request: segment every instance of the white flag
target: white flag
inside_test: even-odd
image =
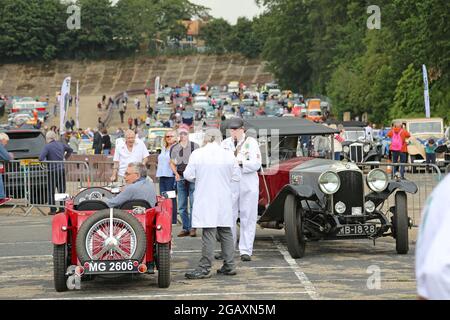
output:
[[[428,82],[428,78],[427,69],[425,65],[423,65],[423,71],[424,89],[424,94],[425,106],[425,110],[426,118],[430,118],[431,117],[430,106],[429,86]]]
[[[60,99],[59,104],[60,102],[60,134],[64,134],[65,132],[65,124],[66,112],[69,100],[70,93],[71,77],[68,77],[64,79],[64,80],[61,87]]]
[[[160,78],[158,75],[155,79],[155,102],[157,99],[159,94],[160,82]]]
[[[78,128],[80,127],[79,120],[79,81],[77,81],[76,94],[76,98],[75,102],[76,104],[76,127]]]

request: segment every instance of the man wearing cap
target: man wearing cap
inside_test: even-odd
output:
[[[234,243],[237,243],[236,224],[237,218],[240,217],[240,226],[239,249],[242,261],[251,261],[254,240],[256,231],[256,227],[258,208],[259,186],[259,180],[257,172],[261,167],[261,154],[257,140],[251,137],[246,136],[244,128],[244,121],[240,118],[232,118],[229,123],[228,127],[232,136],[222,142],[222,147],[226,150],[233,152],[241,171],[241,178],[239,182],[234,182],[232,187],[233,191],[233,225],[232,229],[233,233]],[[221,257],[215,257],[220,259]]]
[[[185,179],[195,183],[195,200],[192,213],[192,226],[196,228],[202,228],[202,256],[196,269],[184,275],[189,279],[202,279],[211,277],[210,270],[212,266],[216,239],[216,234],[220,240],[224,259],[223,267],[217,270],[218,275],[232,276],[236,274],[234,263],[234,243],[231,228],[234,223],[231,200],[232,194],[231,185],[233,181],[240,181],[240,170],[232,153],[221,148],[222,134],[218,129],[212,128],[206,131],[204,137],[204,147],[194,151],[184,172]]]
[[[182,124],[178,130],[178,134],[180,138],[179,143],[173,145],[170,151],[170,165],[173,172],[174,173],[177,186],[178,202],[178,212],[182,219],[183,229],[178,235],[178,237],[183,237],[187,236],[196,237],[196,230],[192,228],[192,216],[189,212],[187,203],[189,197],[190,210],[192,210],[194,197],[195,184],[184,179],[184,172],[189,161],[190,156],[194,150],[200,148],[197,143],[189,141],[189,128]]]
[[[39,161],[51,161],[48,165],[48,203],[50,206],[50,210],[49,215],[53,215],[58,212],[56,210],[54,197],[56,187],[59,193],[65,193],[66,186],[65,171],[63,161],[69,158],[73,151],[68,145],[61,142],[62,141],[57,141],[57,134],[53,131],[47,131],[46,138],[47,145],[43,149],[39,157]]]

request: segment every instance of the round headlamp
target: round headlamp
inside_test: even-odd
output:
[[[371,145],[368,144],[364,145],[363,149],[365,153],[368,153],[370,150],[370,146]]]
[[[374,202],[369,200],[370,201],[365,202],[364,207],[366,212],[371,213],[373,213],[375,210],[375,206]]]
[[[342,202],[340,201],[335,204],[335,209],[336,213],[341,214],[343,214],[346,210],[346,205]]]
[[[344,146],[343,149],[344,154],[345,153],[349,153],[350,151],[350,147],[348,146]]]
[[[318,182],[319,182],[319,186],[322,192],[330,195],[335,193],[339,190],[341,182],[339,176],[334,172],[330,171],[326,171],[320,175]]]
[[[379,169],[375,169],[371,171],[370,171],[368,175],[367,176],[367,183],[369,187],[372,191],[379,192],[381,192],[385,190],[388,184],[388,176],[383,170]]]

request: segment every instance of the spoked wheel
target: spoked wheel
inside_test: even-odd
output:
[[[111,218],[109,209],[105,209],[97,212],[88,218],[82,225],[79,230],[76,241],[78,258],[83,262],[91,260],[118,260],[135,259],[141,261],[145,253],[146,247],[146,237],[145,232],[141,224],[133,215],[118,209],[113,209],[113,215]]]
[[[163,288],[168,288],[171,282],[170,269],[170,247],[168,243],[164,244],[157,244],[157,257],[158,279],[158,287]]]
[[[292,258],[301,258],[304,256],[306,243],[303,230],[303,219],[302,215],[303,211],[301,207],[297,202],[295,195],[288,195],[285,200],[284,209],[284,217],[285,233],[287,244],[288,250]]]
[[[53,256],[54,278],[54,287],[57,292],[63,292],[68,290],[66,282],[69,277],[65,275],[68,267],[69,260],[68,249],[67,244],[63,244],[61,245],[54,245]]]
[[[407,196],[405,192],[399,191],[395,194],[395,209],[393,215],[393,222],[394,234],[396,241],[396,250],[398,254],[407,254],[409,250],[408,233],[409,224],[409,220],[407,212]]]

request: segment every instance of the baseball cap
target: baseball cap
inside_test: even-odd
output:
[[[236,118],[231,118],[228,124],[228,129],[239,129],[243,127],[244,127],[244,121],[240,118],[234,117]]]

